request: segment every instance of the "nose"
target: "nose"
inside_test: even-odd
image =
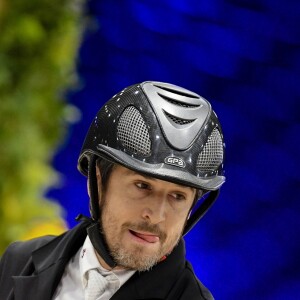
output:
[[[151,199],[148,199],[148,201],[145,207],[144,207],[142,211],[142,218],[153,224],[157,224],[163,222],[166,218],[166,201],[161,196],[157,196],[155,197],[151,197]]]

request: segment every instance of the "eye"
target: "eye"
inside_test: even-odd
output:
[[[148,184],[144,182],[139,182],[135,183],[135,184],[138,189],[145,190],[150,190],[151,188],[152,187]]]
[[[180,193],[173,193],[169,195],[177,201],[182,201],[186,200],[186,199],[185,195],[184,195]]]

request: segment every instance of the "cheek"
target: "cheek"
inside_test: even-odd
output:
[[[169,215],[168,221],[166,222],[166,226],[169,233],[169,234],[174,235],[175,235],[182,232],[182,231],[187,219],[187,216],[188,212],[184,213],[181,213]]]
[[[133,209],[136,207],[127,201],[125,197],[119,197],[121,196],[113,197],[112,196],[105,199],[105,203],[102,209],[103,217],[102,216],[102,221],[106,223],[105,225],[109,227],[111,223],[118,224],[120,227],[123,223],[134,220],[135,214],[134,216]]]

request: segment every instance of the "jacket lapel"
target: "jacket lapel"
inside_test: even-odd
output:
[[[69,260],[78,250],[82,245],[86,236],[86,223],[83,222],[63,235],[55,238],[32,253],[32,261],[29,262],[26,270],[19,276],[13,276],[14,286],[14,296],[10,299],[19,300],[50,300],[52,297],[62,277],[65,267]],[[136,299],[167,299],[170,291],[172,287],[178,279],[185,266],[185,253],[184,240],[181,241],[167,258],[167,259],[152,268],[151,272],[137,272],[113,295],[112,300]]]
[[[62,277],[65,267],[69,260],[78,250],[81,247],[86,236],[86,224],[83,222],[63,235],[57,237],[36,250],[32,254],[32,262],[30,262],[31,266],[24,270],[20,276],[13,276],[14,286],[14,300],[21,300],[27,299],[34,300],[50,300],[54,293]]]
[[[44,272],[40,274],[31,276],[17,276],[13,277],[14,283],[14,292],[15,300],[25,300],[23,299],[38,300],[42,299],[45,300],[50,300],[55,290],[56,286],[56,278],[61,277],[59,270],[57,272],[58,266],[56,265],[51,267]]]

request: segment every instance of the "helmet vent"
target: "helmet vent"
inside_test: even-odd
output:
[[[207,141],[202,151],[199,155],[197,161],[197,169],[202,173],[210,173],[216,171],[223,161],[223,145],[222,138],[218,129],[214,128]]]
[[[165,100],[172,104],[183,107],[188,108],[193,108],[198,107],[201,105],[196,105],[184,103],[170,98],[166,96],[161,94],[162,93],[159,93],[157,94]]]
[[[181,125],[185,125],[193,122],[195,120],[191,120],[179,118],[170,114],[165,111],[164,110],[165,115],[169,118],[167,119],[171,119],[175,124]]]
[[[126,149],[130,151],[135,154],[146,156],[149,156],[151,153],[151,142],[148,130],[146,125],[139,111],[133,106],[128,106],[123,112],[119,119],[117,130],[117,134],[118,138]]]
[[[173,89],[170,87],[163,86],[161,85],[153,84],[154,86],[158,88],[178,95],[181,96],[192,98],[199,98],[199,96],[192,93],[184,92],[183,91],[178,89],[177,87]],[[171,86],[170,84],[169,86]]]

